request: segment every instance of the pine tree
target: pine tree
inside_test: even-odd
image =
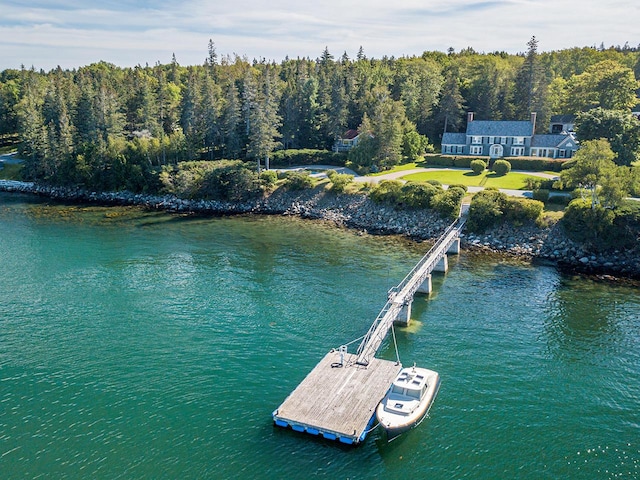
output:
[[[450,69],[446,75],[444,84],[436,115],[436,123],[442,126],[444,132],[450,131],[457,132],[460,130],[462,124],[464,109],[464,99],[460,93],[459,82],[455,70]]]
[[[269,162],[271,154],[279,144],[278,138],[280,137],[279,128],[281,125],[281,119],[278,113],[279,94],[276,83],[276,78],[275,73],[271,67],[267,66],[262,73],[261,86],[257,100],[256,108],[251,110],[251,129],[249,137],[248,154],[249,157],[256,159],[257,163],[258,173],[261,171],[261,160],[264,159],[265,168],[269,170]]]
[[[241,105],[238,90],[234,82],[231,82],[226,89],[225,100],[221,118],[221,126],[223,142],[223,154],[225,158],[235,159],[240,157],[243,143],[241,139],[240,128],[242,119],[241,114]]]
[[[546,98],[548,84],[546,80],[542,66],[537,52],[538,42],[534,35],[527,44],[528,50],[523,63],[516,76],[513,97],[514,112],[516,117],[520,119],[529,119],[531,112],[537,112],[539,120],[538,125],[547,124],[543,121],[547,117]]]

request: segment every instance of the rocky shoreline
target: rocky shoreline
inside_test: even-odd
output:
[[[322,190],[278,191],[262,199],[238,203],[204,200],[187,200],[168,195],[135,194],[128,192],[92,192],[76,188],[53,187],[26,182],[0,181],[0,191],[28,193],[64,201],[96,203],[106,205],[133,205],[170,212],[221,215],[251,214],[294,215],[304,218],[328,221],[338,225],[374,234],[396,234],[406,236],[418,241],[431,241],[436,239],[450,223],[434,212],[421,210],[403,210],[375,203],[364,195],[338,195]],[[463,249],[505,254],[529,260],[549,262],[564,270],[607,277],[623,277],[640,280],[640,246],[630,250],[601,253],[591,252],[584,246],[569,239],[560,226],[556,225],[546,228],[529,225],[517,227],[506,223],[481,235],[464,232],[461,238]]]

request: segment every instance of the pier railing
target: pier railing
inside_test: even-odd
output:
[[[461,216],[447,228],[439,239],[397,286],[389,290],[387,302],[374,321],[358,348],[356,363],[367,366],[376,353],[391,327],[404,307],[410,303],[414,295],[449,249],[454,240],[459,237],[460,233],[466,221],[466,216]]]

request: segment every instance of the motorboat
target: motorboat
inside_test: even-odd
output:
[[[379,423],[385,430],[389,441],[420,424],[427,414],[437,394],[440,384],[440,378],[437,372],[427,369],[418,367],[403,368],[396,377],[384,398],[377,407],[376,414]]]

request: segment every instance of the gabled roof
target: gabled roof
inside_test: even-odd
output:
[[[533,124],[529,121],[477,121],[475,120],[467,124],[467,135],[476,136],[510,136],[523,137],[532,136],[533,132]]]
[[[447,144],[464,145],[466,142],[466,133],[460,133],[444,132],[441,143],[443,144]]]
[[[542,134],[540,135],[535,135],[532,139],[531,147],[552,148],[557,148],[564,144],[567,148],[572,148],[577,146],[577,142],[572,135],[562,134]],[[567,145],[570,143],[572,145]]]
[[[348,129],[341,137],[342,139],[349,140],[356,138],[359,134],[359,132],[358,131],[353,129]]]

